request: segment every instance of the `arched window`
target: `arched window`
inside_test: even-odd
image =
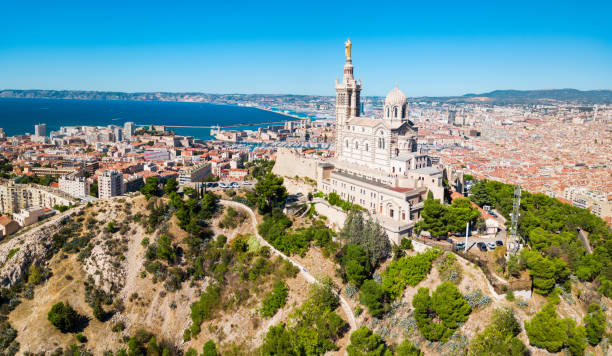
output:
[[[378,140],[378,148],[380,149],[384,149],[385,147],[385,141],[383,137],[379,137]]]
[[[349,148],[349,140],[347,140],[349,139],[345,140],[345,144],[346,148]]]
[[[394,117],[397,118],[398,116],[398,108],[396,107],[394,107],[393,114],[394,112]]]
[[[367,142],[365,145],[365,150],[366,152],[369,151],[369,146]]]
[[[402,108],[402,118],[405,118],[406,116],[406,109],[404,105]]]
[[[389,107],[387,107],[386,114],[387,117],[391,116],[390,115],[390,111]]]
[[[355,150],[358,150],[359,149],[359,145],[358,141],[355,141],[354,148],[355,146]]]

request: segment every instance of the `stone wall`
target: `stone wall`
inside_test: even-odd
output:
[[[307,177],[314,180],[317,180],[317,165],[319,161],[311,158],[304,157],[294,150],[286,148],[279,148],[279,149],[276,155],[276,162],[272,171],[276,175],[288,177],[295,177],[296,175],[300,177]]]
[[[331,206],[330,204],[325,201],[321,199],[316,199],[314,202],[315,209],[318,214],[326,216],[328,219],[328,226],[334,230],[339,231],[344,225],[347,215],[343,210],[335,206]]]

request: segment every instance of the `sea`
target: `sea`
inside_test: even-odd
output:
[[[44,122],[47,126],[47,134],[51,131],[57,130],[62,126],[93,126],[122,125],[126,122],[130,121],[136,124],[176,125],[181,126],[210,126],[284,121],[292,119],[288,116],[251,107],[202,103],[151,101],[94,100],[50,99],[30,98],[0,98],[0,126],[5,132],[9,136],[34,132],[34,125]],[[205,140],[212,139],[209,128],[178,128],[168,127],[179,135],[190,136]],[[242,130],[255,130],[260,127],[270,125],[251,125],[234,128]]]

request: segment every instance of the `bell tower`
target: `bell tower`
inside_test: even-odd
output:
[[[345,50],[346,62],[344,66],[344,71],[341,83],[336,78],[335,89],[337,94],[336,99],[336,156],[339,157],[343,150],[343,132],[346,128],[347,121],[354,117],[360,117],[360,104],[361,81],[354,80],[351,53],[352,44],[349,38],[345,43]]]

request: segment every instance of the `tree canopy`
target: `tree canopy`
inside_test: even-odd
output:
[[[48,313],[48,319],[51,324],[63,333],[75,331],[77,328],[82,318],[72,307],[69,303],[59,302],[54,304],[51,309]]]
[[[257,206],[260,213],[265,214],[270,212],[275,208],[280,207],[284,202],[287,196],[287,192],[283,184],[283,178],[270,173],[268,173],[256,183],[254,192],[248,192],[247,197],[253,204]]]
[[[436,289],[431,296],[428,288],[419,288],[417,294],[413,297],[412,304],[415,309],[414,313],[418,328],[422,335],[427,339],[431,341],[446,341],[454,332],[458,327],[460,322],[466,322],[471,311],[470,306],[453,283],[449,282],[442,282]]]
[[[579,208],[542,194],[532,194],[523,190],[520,204],[519,233],[533,248],[541,253],[544,258],[552,259],[559,257],[565,260],[570,271],[582,280],[587,281],[598,279],[601,286],[599,291],[607,296],[612,296],[612,231],[604,221],[587,210]],[[470,197],[476,204],[490,203],[509,220],[513,205],[514,186],[494,181],[478,181],[472,188],[472,193]],[[576,232],[578,228],[584,230],[593,249],[593,254],[587,254],[582,242],[578,237]],[[546,281],[552,279],[559,280],[564,276],[555,276],[542,279],[538,290],[550,290]],[[562,268],[558,270],[565,275],[566,270]]]
[[[370,329],[365,326],[363,326],[351,333],[350,340],[350,344],[347,348],[347,352],[349,356],[391,356],[392,352],[387,347],[381,337],[377,334],[373,333]]]
[[[441,236],[445,236],[450,232],[460,232],[464,230],[468,222],[475,223],[479,216],[479,210],[472,206],[469,199],[465,198],[458,198],[454,200],[450,206],[443,205],[439,200],[429,197],[424,203],[423,210],[421,214],[422,219],[417,224],[417,229],[423,231],[428,231],[431,235],[436,237]]]
[[[605,332],[606,326],[606,315],[602,310],[600,304],[591,304],[588,308],[588,314],[584,318],[584,322],[586,331],[587,339],[590,344],[594,346],[598,344],[601,340]]]
[[[366,251],[370,260],[370,264],[372,268],[377,267],[380,263],[390,256],[391,248],[390,242],[386,233],[380,224],[372,218],[365,220],[362,212],[356,211],[351,211],[348,215],[342,230],[339,235],[343,239],[350,243],[358,245]]]
[[[572,355],[582,355],[587,344],[586,332],[584,327],[580,325],[577,326],[575,321],[570,318],[559,319],[555,309],[556,309],[555,303],[549,302],[530,320],[525,322],[525,329],[531,345],[545,349],[550,352],[557,352],[564,348],[568,349]]]

